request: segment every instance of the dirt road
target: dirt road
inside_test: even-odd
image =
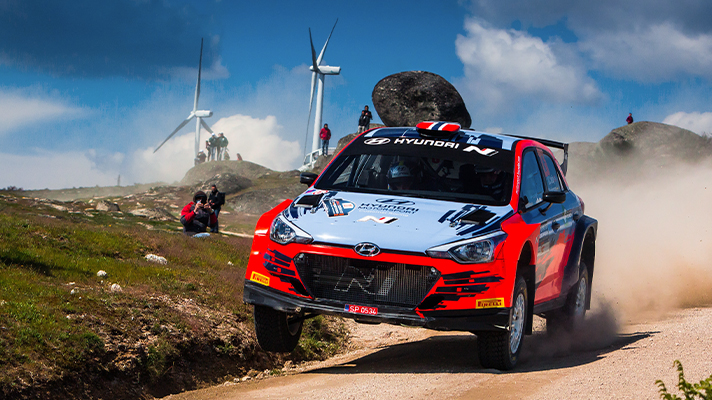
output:
[[[355,327],[353,342],[362,348],[326,362],[312,365],[303,371],[292,371],[283,376],[244,382],[228,382],[221,386],[169,396],[170,400],[247,399],[419,399],[427,398],[460,399],[659,399],[655,379],[663,379],[670,389],[677,383],[677,374],[672,362],[678,358],[683,364],[688,380],[696,382],[712,374],[712,308],[694,308],[670,313],[665,319],[636,323],[617,328],[614,319],[603,309],[590,314],[586,328],[577,334],[551,337],[545,334],[541,319],[537,321],[535,334],[525,338],[525,347],[521,362],[515,371],[506,373],[481,368],[476,357],[477,338],[472,334],[438,332],[386,325]]]

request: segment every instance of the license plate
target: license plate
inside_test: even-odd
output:
[[[377,315],[379,310],[375,307],[371,307],[354,305],[348,305],[348,304],[344,306],[344,311],[347,312],[359,314],[372,315]]]

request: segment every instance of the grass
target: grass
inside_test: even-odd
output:
[[[92,212],[72,213],[11,196],[0,195],[0,366],[0,397],[21,393],[56,382],[68,382],[78,374],[88,380],[111,370],[126,374],[131,384],[148,385],[168,378],[179,364],[188,362],[199,350],[200,373],[210,378],[211,357],[228,357],[230,373],[249,370],[256,359],[270,359],[269,368],[279,368],[280,357],[256,357],[257,348],[252,331],[251,309],[242,302],[243,281],[250,243],[249,239],[216,235],[206,239],[190,238],[179,233],[177,222],[155,222],[124,214]],[[345,339],[345,331],[338,321],[326,321],[320,317],[308,323],[299,349],[291,357],[296,360],[321,359],[336,352]],[[145,255],[150,253],[166,257],[168,265],[147,262]],[[111,284],[120,284],[121,291],[111,291]],[[97,277],[98,270],[106,271],[107,277]]]

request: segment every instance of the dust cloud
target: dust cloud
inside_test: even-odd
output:
[[[633,322],[665,316],[671,310],[688,307],[707,306],[712,304],[712,175],[712,167],[706,165],[653,166],[633,173],[634,168],[621,168],[619,173],[571,182],[572,189],[585,201],[586,214],[599,220],[593,288],[592,309],[594,316],[598,309],[611,307],[622,322]]]

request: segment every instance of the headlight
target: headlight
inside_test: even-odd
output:
[[[270,238],[274,241],[281,244],[287,244],[292,242],[301,243],[310,243],[313,239],[310,235],[287,221],[280,215],[273,220],[270,229]]]
[[[493,261],[495,256],[495,252],[497,245],[504,241],[507,236],[504,232],[499,231],[484,236],[434,247],[425,252],[430,256],[436,258],[451,258],[460,263],[484,263]]]

